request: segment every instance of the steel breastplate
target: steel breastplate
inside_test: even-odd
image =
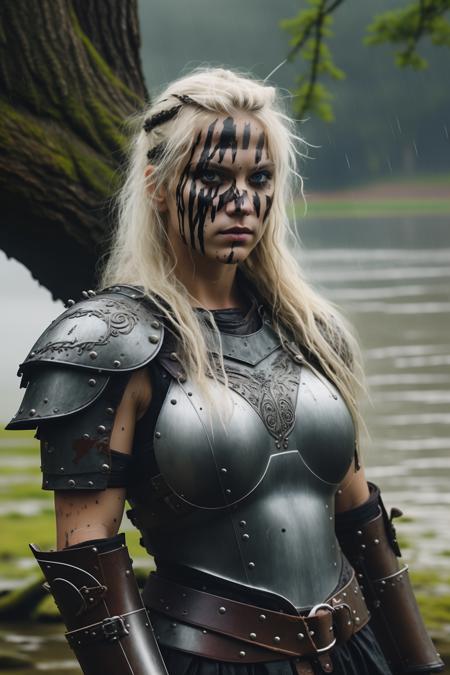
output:
[[[157,420],[154,436],[154,449],[156,461],[174,504],[184,516],[160,527],[142,528],[146,547],[159,560],[184,566],[242,586],[283,596],[298,608],[314,605],[329,596],[338,583],[342,562],[342,556],[334,534],[334,495],[354,456],[354,428],[348,409],[336,389],[318,374],[299,364],[284,350],[270,325],[266,321],[258,332],[245,336],[221,334],[225,366],[229,382],[229,405],[224,404],[224,387],[219,383],[213,388],[214,406],[208,406],[192,382],[172,381]],[[142,514],[146,504],[134,504]],[[219,419],[217,410],[223,410],[223,420]]]

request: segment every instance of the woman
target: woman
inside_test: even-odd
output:
[[[207,68],[171,84],[138,122],[140,128],[134,138],[128,175],[119,200],[119,223],[99,294],[88,291],[46,330],[21,367],[27,387],[24,403],[9,428],[39,427],[45,488],[55,490],[58,541],[56,553],[33,549],[68,626],[67,637],[85,673],[168,673],[172,675],[334,673],[353,675],[440,671],[442,664],[424,630],[411,593],[406,569],[398,565],[395,533],[375,487],[367,485],[357,451],[358,412],[356,403],[355,346],[338,313],[303,281],[293,255],[286,208],[290,205],[299,142],[292,121],[281,111],[273,88],[225,70]],[[155,558],[158,572],[150,576],[143,593],[148,616],[135,585],[123,537],[117,533],[126,497],[132,506],[130,517],[142,533],[142,543]],[[355,566],[373,615],[370,628],[368,610],[350,562]]]

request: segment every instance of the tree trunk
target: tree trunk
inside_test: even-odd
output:
[[[124,119],[142,106],[147,97],[139,55],[140,42],[136,0],[1,0],[0,13],[0,245],[4,251],[26,265],[36,279],[50,290],[55,298],[79,297],[81,289],[95,286],[97,260],[104,254],[112,224],[111,197],[117,187],[125,142]]]

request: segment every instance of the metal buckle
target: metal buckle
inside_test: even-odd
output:
[[[112,616],[114,617],[109,617],[103,620],[101,624],[101,629],[105,638],[108,640],[115,641],[124,636],[130,634],[126,627],[123,618],[120,616]]]
[[[326,603],[320,603],[312,607],[306,618],[315,617],[320,609],[325,609],[329,611],[332,616],[334,612],[334,608],[330,604]],[[330,643],[324,647],[320,648],[316,648],[317,653],[322,653],[332,648],[336,643],[336,638],[335,636],[331,643]]]

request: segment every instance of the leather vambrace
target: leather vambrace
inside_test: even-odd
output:
[[[30,546],[47,580],[45,586],[53,595],[67,628],[66,637],[79,662],[84,675],[98,675],[99,671],[113,675],[168,675],[153,633],[148,615],[141,598],[123,534],[108,539],[104,539],[87,542],[58,551],[43,552],[34,546]]]
[[[378,487],[369,483],[370,497],[364,504],[349,511],[336,514],[336,533],[343,552],[354,568],[371,614],[370,625],[392,670],[395,675],[415,673],[440,672],[445,667],[424,626],[410,582],[407,565],[398,560],[401,556],[392,519],[402,513],[397,509],[392,509],[389,517],[382,502]]]

